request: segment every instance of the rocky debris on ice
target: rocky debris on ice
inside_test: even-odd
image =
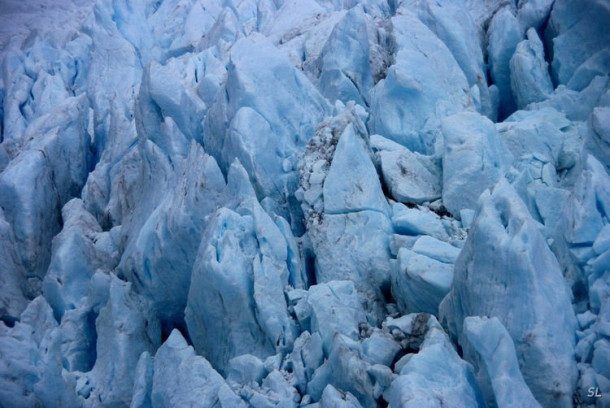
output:
[[[440,175],[441,171],[439,160],[433,156],[427,156],[415,153],[400,145],[379,135],[372,135],[371,140],[371,146],[376,153],[380,162],[384,182],[392,196],[395,200],[406,203],[420,204],[437,200],[441,197],[440,184]]]
[[[381,290],[389,284],[390,255],[389,240],[391,234],[390,207],[385,196],[373,161],[366,130],[355,106],[353,111],[344,112],[327,125],[323,125],[318,133],[309,143],[301,167],[301,188],[297,193],[302,202],[316,266],[316,281],[322,283],[337,280],[349,279],[354,281],[355,287],[374,303],[381,304],[383,297]],[[375,306],[375,313],[380,312]]]
[[[440,407],[449,404],[453,406],[484,406],[483,398],[474,376],[472,367],[460,358],[450,341],[434,317],[429,317],[423,328],[419,328],[423,333],[419,350],[416,354],[405,355],[397,364],[401,365],[398,377],[393,380],[389,389],[385,392],[384,397],[391,407],[410,406],[414,404],[425,404],[425,406]],[[411,327],[415,328],[415,321]]]
[[[263,197],[270,197],[291,210],[290,214],[296,215],[298,207],[290,192],[296,190],[298,179],[296,171],[297,160],[296,151],[302,149],[314,134],[316,126],[329,111],[328,103],[304,75],[290,64],[289,60],[281,53],[262,35],[255,35],[240,40],[232,47],[226,82],[217,101],[210,109],[204,124],[204,149],[218,159],[221,169],[226,171],[236,157],[252,177],[257,194]],[[268,83],[276,83],[272,90]],[[258,58],[262,54],[266,55],[264,59]],[[296,105],[300,109],[292,109]]]

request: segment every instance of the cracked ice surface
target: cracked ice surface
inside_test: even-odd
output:
[[[0,407],[420,407],[604,407],[610,397],[610,174],[610,5],[607,0],[141,0],[3,0],[0,9]]]

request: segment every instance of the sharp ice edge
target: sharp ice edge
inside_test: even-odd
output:
[[[347,407],[402,406],[602,407],[610,394],[610,36],[607,0],[438,0],[282,0],[64,0],[60,2],[4,0],[0,9],[0,272],[0,406],[129,407]]]

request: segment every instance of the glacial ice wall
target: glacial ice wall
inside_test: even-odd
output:
[[[0,407],[413,407],[606,407],[610,402],[610,2],[606,0],[80,0],[2,0],[0,10]]]

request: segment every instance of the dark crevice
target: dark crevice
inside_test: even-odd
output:
[[[391,364],[390,363],[390,368],[394,371],[395,371],[395,367],[397,362],[402,358],[410,352],[406,349],[400,349],[396,354]]]
[[[63,230],[64,222],[62,214],[62,207],[61,202],[58,202],[57,215],[57,223],[59,227],[59,231]]]
[[[317,284],[315,269],[315,254],[311,250],[307,249],[304,252],[304,256],[305,272],[307,280],[307,287],[309,287]]]
[[[19,318],[13,316],[7,315],[5,315],[0,317],[0,321],[2,321],[6,326],[10,328],[14,327],[15,323],[20,321]]]
[[[380,178],[380,183],[382,190],[383,194],[386,198],[393,199],[393,198],[389,189],[388,185],[386,184],[382,178]],[[377,169],[379,175],[381,173],[381,169]]]
[[[162,322],[161,329],[161,343],[164,343],[171,334],[171,333],[175,328],[180,332],[182,336],[190,346],[193,346],[193,343],[188,331],[188,329],[183,316],[182,318],[177,320],[171,321]]]
[[[378,407],[380,407],[384,408],[389,406],[388,402],[381,396],[376,400]]]
[[[395,299],[393,297],[391,290],[391,285],[390,281],[387,281],[382,284],[380,288],[381,294],[382,294],[386,304],[389,303],[395,303]]]
[[[95,363],[97,359],[97,332],[96,327],[97,313],[92,311],[87,314],[86,327],[86,333],[90,334],[87,351],[88,357],[86,364],[83,371],[86,372],[92,370]]]
[[[573,299],[573,303],[576,304],[580,303],[584,301],[588,301],[588,286],[584,279],[585,278],[581,278],[575,282],[572,286]]]
[[[557,88],[558,84],[557,78],[554,77],[552,69],[553,54],[553,40],[550,35],[551,31],[550,28],[547,32],[550,22],[551,12],[549,12],[541,26],[538,32],[539,37],[542,42],[544,50],[544,58],[547,63],[547,69],[554,89]]]
[[[454,218],[453,214],[447,210],[445,206],[443,205],[438,206],[440,207],[434,208],[430,208],[432,211],[441,217],[443,217]]]
[[[464,355],[463,350],[460,344],[456,341],[452,343],[455,345],[456,349],[456,351],[458,355],[461,359],[464,359]]]

